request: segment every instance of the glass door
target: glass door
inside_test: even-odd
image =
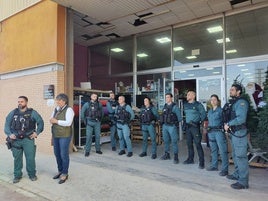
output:
[[[197,91],[197,100],[201,102],[204,105],[205,109],[208,109],[209,105],[209,100],[211,95],[214,94],[218,95],[219,99],[221,100],[221,104],[225,103],[224,96],[224,92],[223,87],[224,85],[222,76],[214,76],[212,77],[207,77],[197,78],[197,83],[196,81],[197,87],[196,93]]]

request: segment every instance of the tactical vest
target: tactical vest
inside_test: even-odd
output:
[[[22,139],[24,136],[25,135],[31,134],[35,129],[35,120],[32,119],[31,116],[33,110],[32,108],[28,108],[25,112],[20,112],[18,108],[17,107],[14,111],[13,117],[11,125],[11,130],[20,135]]]
[[[174,124],[178,123],[178,119],[176,114],[173,112],[172,111],[173,107],[176,105],[173,101],[173,103],[169,105],[167,104],[164,105],[163,112],[161,116],[160,117],[160,121],[163,125],[163,123],[168,124]]]
[[[124,106],[120,106],[120,104],[117,108],[116,115],[115,114],[116,120],[117,122],[123,124],[129,123],[130,121],[131,115],[126,109],[126,105],[127,107],[126,103]]]
[[[222,110],[224,111],[222,112],[223,118],[223,122],[226,123],[227,123],[233,119],[237,118],[236,117],[236,114],[234,109],[233,111],[233,106],[237,101],[242,99],[248,102],[245,98],[241,97],[239,97],[237,98],[232,99],[228,102],[230,103],[226,103],[223,108]]]
[[[98,101],[94,102],[89,101],[91,102],[87,103],[89,104],[89,108],[86,111],[86,112],[85,116],[89,118],[91,120],[95,120],[100,121],[102,116],[102,112]]]
[[[59,138],[60,137],[69,137],[71,135],[72,129],[71,131],[71,126],[61,126],[57,124],[53,124],[52,127],[52,131],[53,137]],[[56,113],[54,115],[57,113],[58,114],[54,117],[58,120],[66,120],[66,114],[68,107],[67,105],[64,109],[59,112],[55,110]]]
[[[154,119],[155,121],[155,117],[152,111],[152,107],[151,106],[148,108],[144,107],[143,106],[141,111],[140,120],[141,124],[150,124]]]
[[[113,100],[109,99],[108,101],[110,104],[112,108],[114,108],[118,106],[119,105],[117,101],[115,100]],[[114,114],[114,112],[112,113],[108,113],[110,114]]]
[[[228,123],[231,120],[236,118],[236,114],[234,110],[232,108],[233,106],[238,100],[243,99],[247,101],[247,100],[241,97],[239,97],[237,98],[232,99],[228,102],[230,103],[226,103],[223,108],[223,114],[222,112],[223,117],[223,121],[224,123]]]

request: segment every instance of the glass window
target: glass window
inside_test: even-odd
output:
[[[187,26],[174,29],[173,36],[174,66],[178,66],[182,64],[199,62],[208,61],[218,60],[223,59],[223,44],[222,46],[223,30],[222,19],[215,19],[217,20],[212,20]]]
[[[226,18],[226,37],[229,38],[229,42],[226,43],[226,59],[233,58],[247,57],[250,56],[263,55],[268,53],[268,7],[260,9],[227,17]]]
[[[261,61],[257,62],[243,63],[227,65],[227,93],[227,97],[229,97],[229,90],[235,79],[237,79],[240,83],[242,80],[242,83],[250,97],[256,99],[255,101],[251,100],[252,101],[254,107],[254,102],[257,100],[255,104],[257,104],[258,105],[260,101],[258,99],[261,99],[263,94],[256,91],[259,91],[263,89],[263,84],[265,81],[265,73],[268,69],[268,61]]]
[[[169,67],[171,66],[171,30],[167,30],[167,31],[156,33],[149,35],[137,37],[137,70],[139,71],[158,68]]]
[[[174,80],[185,80],[192,79],[198,77],[204,77],[216,75],[222,75],[222,67],[211,67],[203,69],[187,70],[183,70],[175,71],[174,74]]]
[[[111,75],[116,74],[132,72],[133,70],[133,38],[128,38],[121,41],[114,42],[110,44],[110,48],[111,64]]]

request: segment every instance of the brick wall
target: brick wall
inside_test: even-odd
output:
[[[42,117],[44,121],[45,125],[43,133],[36,139],[37,151],[48,153],[53,153],[53,148],[51,145],[51,136],[49,119],[53,110],[54,110],[54,106],[48,105],[48,101],[43,98],[44,85],[51,85],[51,84],[55,86],[55,96],[59,93],[64,92],[64,71],[52,71],[38,74],[22,76],[9,79],[0,80],[0,92],[1,96],[0,101],[0,117],[1,121],[0,126],[1,133],[0,138],[0,143],[3,144],[5,143],[4,125],[7,114],[13,109],[17,107],[17,97],[21,95],[27,96],[29,100],[28,106],[37,110]]]

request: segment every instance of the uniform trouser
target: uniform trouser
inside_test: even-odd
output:
[[[116,134],[116,125],[114,123],[110,126],[110,130],[111,134],[110,133],[111,145],[112,147],[116,147],[116,136],[115,138]]]
[[[152,146],[152,154],[156,154],[157,145],[156,142],[156,134],[154,125],[150,124],[148,125],[142,125],[143,144],[142,148],[142,152],[147,152],[148,144],[148,137],[149,135],[151,140]]]
[[[194,158],[194,151],[193,142],[195,143],[199,158],[199,163],[202,165],[204,165],[204,154],[203,149],[201,143],[202,136],[200,132],[200,127],[188,126],[188,128],[186,130],[187,140],[188,154],[188,158],[189,160],[193,160]]]
[[[26,162],[26,170],[28,174],[29,177],[33,177],[36,176],[36,166],[35,159],[36,151],[36,147],[34,139],[24,138],[25,139],[20,139],[14,140],[12,150],[12,152],[14,160],[14,176],[15,178],[19,178],[22,177],[23,159],[23,151],[25,156]]]
[[[210,145],[212,161],[211,162],[211,167],[218,168],[218,152],[220,153],[221,159],[222,160],[221,171],[226,172],[228,172],[228,164],[229,164],[228,160],[227,143],[225,134],[221,131],[212,131],[208,133],[209,139],[209,145]]]
[[[68,175],[69,163],[69,147],[71,139],[71,136],[69,137],[53,138],[54,155],[55,155],[57,163],[58,172],[64,174]]]
[[[124,150],[125,148],[125,144],[126,142],[127,150],[128,152],[132,152],[132,146],[130,138],[130,129],[128,125],[127,124],[123,124],[117,123],[117,132],[119,139],[120,150]]]
[[[171,125],[163,124],[162,132],[163,132],[164,149],[166,153],[169,153],[170,149],[170,144],[171,142],[172,146],[174,154],[178,154],[178,131],[176,126],[175,125]]]
[[[231,135],[232,155],[235,167],[234,173],[232,175],[237,178],[239,183],[245,186],[248,186],[249,174],[249,169],[247,153],[247,146],[248,141],[246,133],[247,133],[247,130],[245,129],[234,132],[234,135]],[[236,136],[240,136],[241,137],[236,137]]]
[[[101,123],[99,121],[93,122],[94,121],[89,121],[87,122],[86,131],[86,141],[85,150],[86,152],[90,152],[91,148],[93,132],[94,130],[95,140],[95,147],[96,151],[100,151],[100,139],[101,127]]]

